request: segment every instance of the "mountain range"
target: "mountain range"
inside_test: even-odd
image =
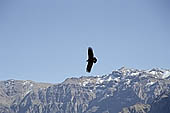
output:
[[[0,113],[170,113],[170,69],[155,68],[146,70],[142,70],[122,67],[122,68],[113,71],[109,74],[105,75],[93,76],[83,76],[79,78],[72,77],[67,79],[61,83],[54,84],[48,83],[40,83],[29,80],[14,80],[12,79],[4,81],[0,81]]]

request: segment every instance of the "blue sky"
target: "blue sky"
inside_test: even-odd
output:
[[[65,78],[71,77],[75,77],[107,74],[112,72],[112,70],[118,69],[123,66],[131,68],[144,69],[148,69],[156,67],[170,69],[170,43],[169,45],[170,39],[170,4],[169,0],[1,0],[0,4],[0,80],[12,79],[31,80],[42,82],[48,82],[55,83],[64,81]],[[87,49],[89,46],[93,47],[95,54],[99,61],[94,66],[90,74],[85,71],[87,55]]]

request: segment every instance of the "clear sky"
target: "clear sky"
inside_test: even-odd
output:
[[[168,0],[0,0],[0,80],[14,79],[31,80],[41,82],[45,82],[58,83],[69,77],[75,77],[107,74],[124,66],[129,68],[146,69],[150,69],[156,67],[170,69],[170,1]],[[89,74],[85,71],[87,55],[87,49],[90,45],[93,49],[98,61],[94,66],[91,73]]]

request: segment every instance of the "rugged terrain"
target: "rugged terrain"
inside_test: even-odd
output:
[[[107,75],[97,76],[92,76],[76,78],[68,78],[63,82],[59,84],[37,83],[32,81],[26,80],[9,80],[0,82],[0,113],[168,113],[170,106],[170,70],[157,68],[155,69],[146,70],[130,69],[123,67],[123,68],[116,70],[111,73]]]

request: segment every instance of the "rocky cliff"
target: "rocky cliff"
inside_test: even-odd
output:
[[[107,75],[97,76],[92,76],[76,78],[68,78],[63,82],[58,84],[38,83],[32,81],[26,80],[9,80],[0,82],[0,113],[168,113],[165,111],[169,111],[170,103],[169,99],[170,79],[170,70],[156,68],[158,69],[142,70],[134,69],[130,69],[123,67],[123,68],[116,70],[111,73]]]

